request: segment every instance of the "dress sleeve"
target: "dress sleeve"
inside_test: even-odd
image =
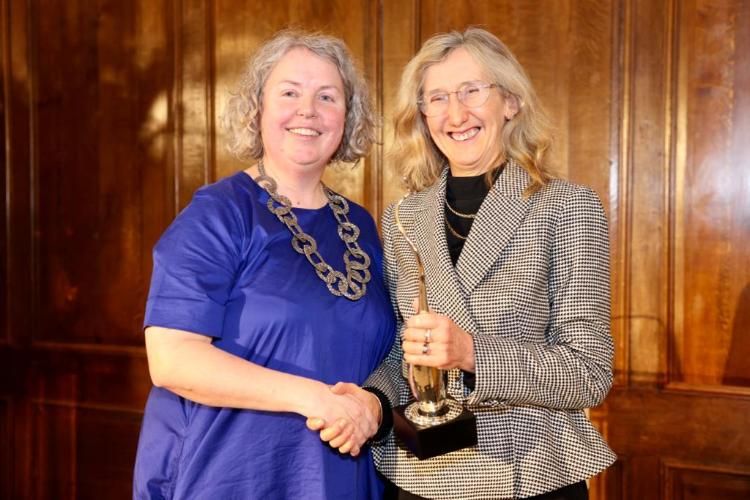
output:
[[[468,400],[473,403],[494,399],[513,405],[534,405],[564,409],[578,409],[600,405],[610,388],[613,380],[612,366],[614,350],[610,329],[609,252],[607,221],[601,204],[594,191],[579,186],[574,189],[564,204],[555,229],[549,275],[550,320],[547,327],[545,344],[530,343],[506,338],[477,334],[474,338],[476,361],[476,388]]]
[[[153,251],[153,273],[146,308],[144,327],[157,326],[182,330],[214,337],[222,337],[225,304],[229,298],[239,264],[242,233],[239,211],[226,194],[204,188],[196,194],[191,202],[178,216],[161,237]]]

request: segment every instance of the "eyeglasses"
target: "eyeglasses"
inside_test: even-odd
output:
[[[480,82],[470,82],[462,85],[458,90],[450,92],[440,92],[424,96],[418,102],[420,110],[425,116],[429,117],[440,116],[448,111],[450,94],[455,94],[459,102],[465,106],[471,108],[475,108],[483,105],[489,97],[490,89],[495,88],[501,88],[499,85]]]

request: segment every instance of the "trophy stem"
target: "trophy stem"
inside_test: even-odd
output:
[[[447,397],[447,372],[435,367],[408,364],[408,381],[416,401],[411,404],[399,406],[393,409],[395,433],[419,459],[429,458],[477,444],[476,417],[453,399]],[[422,260],[416,245],[408,236],[399,216],[399,208],[405,197],[395,205],[395,221],[398,229],[413,252],[416,260],[418,275],[418,302],[417,313],[429,312],[426,285],[426,275]],[[424,353],[429,353],[429,337],[425,337]]]

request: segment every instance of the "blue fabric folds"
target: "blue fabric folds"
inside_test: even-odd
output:
[[[361,384],[386,355],[393,341],[395,321],[381,275],[382,253],[374,222],[363,208],[350,202],[350,218],[361,230],[359,245],[372,257],[371,277],[365,297],[355,302],[331,294],[304,256],[292,250],[289,231],[266,207],[268,196],[244,171],[199,190],[187,208],[176,218],[155,247],[153,276],[146,309],[145,326],[161,326],[211,336],[214,346],[262,366],[332,384],[340,380]],[[344,457],[321,442],[317,434],[307,430],[302,415],[208,407],[182,398],[166,390],[153,387],[146,406],[135,467],[134,498],[279,499],[380,499],[383,488],[375,473],[370,452],[366,448],[358,458]],[[345,247],[337,233],[337,222],[328,206],[315,210],[294,209],[303,230],[315,238],[324,260],[342,272]]]

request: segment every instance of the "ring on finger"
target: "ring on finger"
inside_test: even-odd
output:
[[[424,343],[422,349],[422,354],[425,355],[429,355],[430,348],[428,343]]]
[[[425,331],[424,336],[424,344],[429,344],[431,341],[431,336],[432,334],[431,329],[429,329]]]

